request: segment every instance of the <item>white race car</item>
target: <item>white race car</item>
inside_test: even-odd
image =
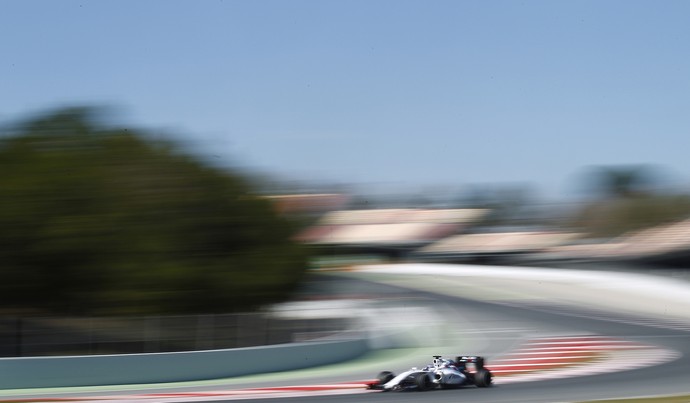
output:
[[[489,387],[492,383],[492,373],[484,367],[485,361],[483,357],[477,356],[459,356],[454,360],[445,359],[440,356],[434,356],[433,363],[421,368],[414,367],[396,376],[391,371],[382,371],[377,377],[377,381],[369,384],[369,388],[387,391],[416,390],[421,391],[438,388],[458,388],[463,386],[474,385],[478,387]],[[467,368],[469,363],[472,368]]]

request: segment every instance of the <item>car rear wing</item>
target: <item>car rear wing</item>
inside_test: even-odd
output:
[[[483,369],[485,364],[485,358],[481,356],[457,356],[455,362],[460,365],[464,366],[469,363],[474,364],[475,370]]]

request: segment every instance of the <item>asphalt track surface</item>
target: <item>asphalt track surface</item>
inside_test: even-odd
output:
[[[690,393],[690,331],[663,327],[663,322],[651,326],[625,322],[632,322],[628,316],[617,317],[612,313],[606,318],[587,318],[588,313],[570,309],[565,312],[558,309],[511,306],[401,289],[389,286],[376,286],[348,279],[350,287],[361,288],[377,287],[382,295],[399,292],[407,295],[430,300],[446,309],[450,308],[488,331],[492,324],[499,323],[504,326],[528,329],[537,336],[544,332],[557,332],[572,334],[598,334],[665,347],[681,353],[681,357],[665,364],[638,369],[587,376],[500,385],[482,389],[469,387],[458,390],[435,390],[424,392],[379,392],[364,394],[322,396],[270,399],[258,399],[253,401],[277,401],[285,403],[302,402],[331,402],[338,403],[361,402],[439,402],[460,401],[483,402],[571,402],[587,400]],[[498,352],[510,349],[510,333],[487,333],[481,336],[485,343],[484,350]]]

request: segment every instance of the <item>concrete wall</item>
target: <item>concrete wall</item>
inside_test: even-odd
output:
[[[51,387],[156,383],[222,378],[297,369],[339,362],[361,356],[369,350],[369,344],[367,338],[353,340],[301,343],[234,349],[171,353],[60,357],[0,358],[0,389],[13,389]]]

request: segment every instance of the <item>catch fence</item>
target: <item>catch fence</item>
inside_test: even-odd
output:
[[[313,340],[344,331],[347,327],[347,319],[284,319],[261,313],[241,313],[180,316],[120,317],[6,317],[0,318],[0,357],[112,354],[148,353],[235,348]]]

